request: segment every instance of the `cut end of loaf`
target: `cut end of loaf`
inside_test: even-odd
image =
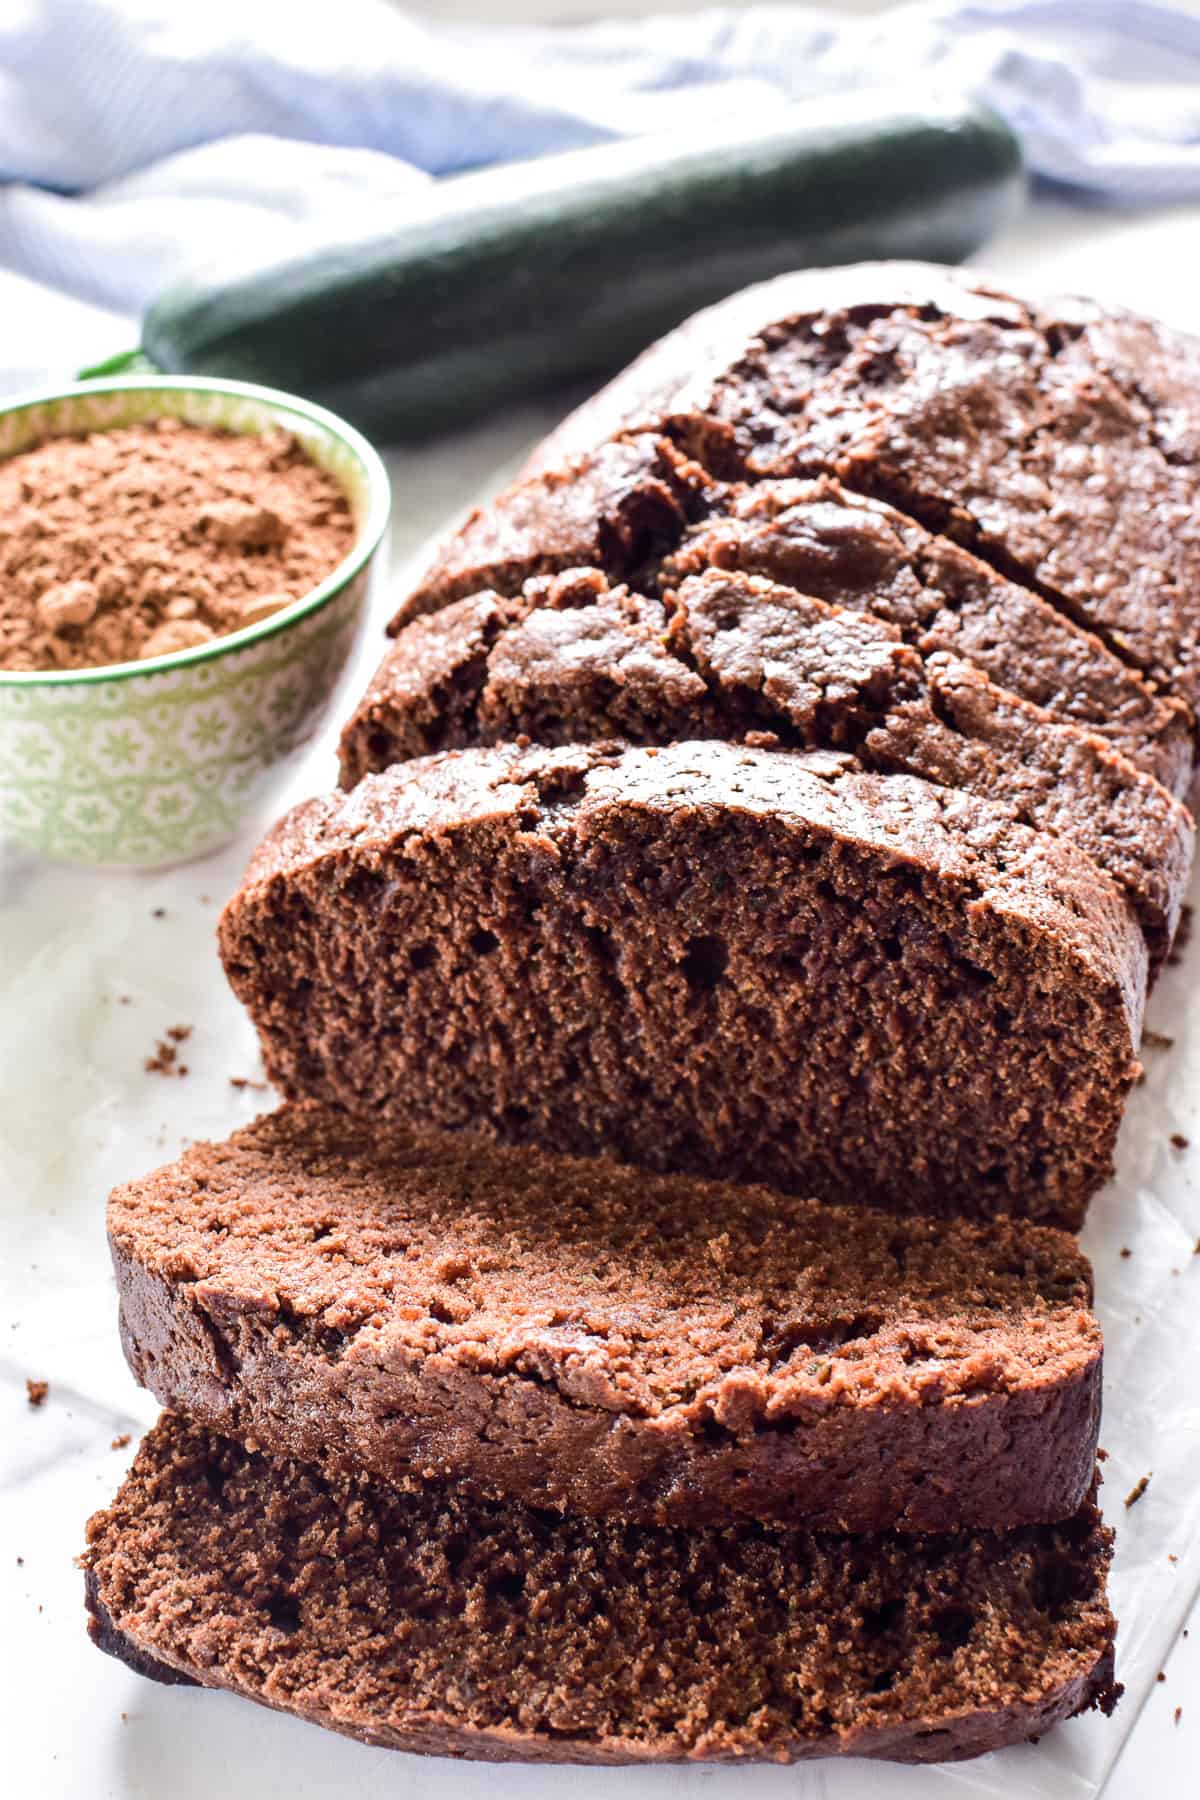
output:
[[[301,808],[269,838],[221,923],[226,972],[259,1028],[270,1073],[288,1095],[317,1097],[366,1118],[491,1131],[500,1139],[769,1183],[838,1200],[871,1194],[897,1210],[1017,1212],[1073,1226],[1107,1172],[1124,1096],[1133,1080],[1146,965],[1144,943],[1119,891],[1073,848],[1016,825],[995,808],[906,777],[864,775],[845,757],[788,755],[705,741],[653,750],[469,751],[430,758],[364,781],[352,794]]]

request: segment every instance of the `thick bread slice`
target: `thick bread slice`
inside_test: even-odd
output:
[[[1058,1720],[1092,1707],[1112,1711],[1114,1623],[1104,1595],[1111,1540],[1090,1502],[1068,1523],[999,1534],[851,1537],[745,1527],[698,1533],[613,1524],[470,1500],[434,1486],[414,1493],[253,1454],[168,1416],[147,1436],[114,1504],[90,1520],[85,1563],[91,1634],[99,1646],[143,1672],[225,1689],[378,1746],[484,1760],[601,1763],[796,1760],[840,1753],[922,1763],[964,1758],[1041,1734]]]
[[[1146,946],[1120,890],[1071,844],[1016,824],[1002,808],[907,776],[865,774],[841,754],[767,751],[711,741],[651,749],[467,750],[418,760],[296,809],[268,836],[221,920],[220,938],[227,974],[258,1028],[269,1072],[288,1096],[318,1098],[370,1119],[482,1131],[563,1151],[607,1152],[652,1166],[757,1180],[832,1200],[875,1195],[884,1207],[986,1216],[1009,1211],[1077,1226],[1089,1195],[1107,1176],[1141,1031]]]
[[[1087,1261],[1068,1235],[1004,1220],[985,1226],[831,1207],[762,1189],[655,1175],[596,1159],[566,1159],[469,1138],[380,1130],[309,1103],[258,1120],[224,1143],[193,1145],[178,1162],[114,1191],[107,1210],[125,1349],[133,1374],[166,1406],[244,1443],[394,1479],[435,1474],[528,1503],[657,1523],[725,1523],[743,1516],[843,1530],[997,1528],[1069,1517],[1082,1504],[1093,1474],[1100,1407],[1101,1347]]]
[[[901,641],[897,626],[751,575],[712,569],[686,578],[661,601],[608,586],[596,570],[529,582],[519,599],[477,594],[403,629],[342,735],[342,785],[408,757],[471,744],[528,738],[542,744],[614,738],[659,745],[677,738],[771,736],[786,747],[849,748],[868,767],[906,772],[1007,805],[1023,823],[1070,838],[1123,887],[1147,937],[1153,975],[1171,947],[1190,870],[1195,830],[1187,808],[1110,744],[993,685],[973,664],[939,650],[925,657]]]

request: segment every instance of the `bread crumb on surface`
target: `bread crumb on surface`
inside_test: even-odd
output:
[[[1142,1498],[1148,1487],[1153,1472],[1152,1471],[1140,1477],[1124,1500],[1124,1505],[1127,1510],[1134,1505]]]
[[[181,1078],[189,1074],[189,1067],[178,1060],[178,1046],[191,1036],[192,1026],[176,1025],[169,1028],[164,1037],[157,1041],[153,1054],[145,1059],[144,1068],[146,1072]]]
[[[268,1085],[265,1081],[260,1081],[249,1078],[236,1076],[229,1078],[229,1085],[237,1091],[248,1090],[258,1092],[266,1092]]]
[[[31,1408],[40,1408],[44,1403],[49,1393],[49,1384],[47,1380],[26,1378],[27,1401]]]
[[[111,1441],[110,1448],[114,1450],[122,1449],[128,1446],[131,1441],[132,1434],[128,1431],[117,1435]]]
[[[1178,1150],[1183,1150],[1189,1147],[1190,1140],[1186,1137],[1179,1133],[1171,1133],[1170,1142],[1173,1147]]]

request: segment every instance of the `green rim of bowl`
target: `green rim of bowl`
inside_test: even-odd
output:
[[[358,522],[354,547],[320,584],[272,617],[220,637],[212,643],[141,660],[70,670],[0,671],[0,687],[78,686],[129,679],[184,667],[192,667],[269,639],[318,611],[361,573],[379,548],[389,521],[391,502],[390,481],[379,454],[359,431],[331,411],[287,392],[247,382],[215,378],[142,375],[96,379],[24,394],[0,407],[0,418],[94,394],[190,392],[248,400],[301,418],[339,440],[361,463],[369,499],[365,517]]]

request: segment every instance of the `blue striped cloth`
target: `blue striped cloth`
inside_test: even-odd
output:
[[[346,222],[356,211],[400,218],[415,189],[449,171],[703,119],[820,95],[893,81],[910,96],[931,84],[987,98],[1018,130],[1035,173],[1125,203],[1200,196],[1200,18],[1179,7],[1114,0],[936,0],[853,21],[823,10],[771,6],[623,20],[571,28],[439,24],[409,16],[378,0],[281,7],[273,0],[7,0],[0,12],[0,264],[88,300],[131,313],[195,262]]]

